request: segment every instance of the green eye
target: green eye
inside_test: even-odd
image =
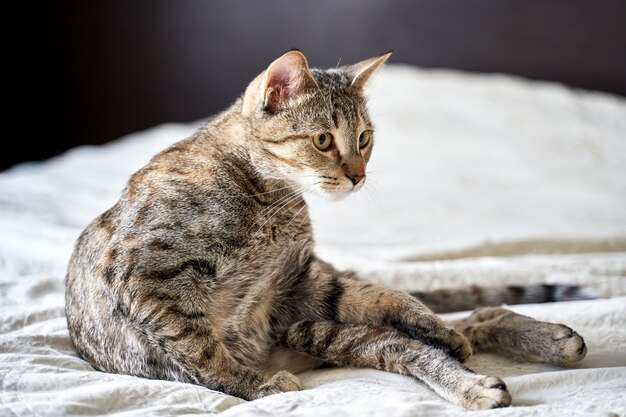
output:
[[[372,131],[366,130],[368,131],[363,131],[359,136],[359,147],[362,148],[366,146],[370,141],[372,133]]]
[[[327,132],[320,134],[313,137],[313,142],[317,149],[322,150],[327,150],[330,146],[332,144],[332,140],[333,138],[332,134],[331,134]]]

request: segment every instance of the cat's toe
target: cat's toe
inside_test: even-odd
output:
[[[472,354],[472,350],[471,345],[468,339],[463,335],[459,333],[453,329],[446,329],[446,339],[447,343],[450,348],[451,355],[455,357],[462,362],[468,359]]]
[[[553,334],[553,338],[555,339],[555,350],[554,359],[552,362],[558,365],[570,365],[579,362],[586,356],[587,350],[584,340],[580,335],[564,325],[555,325],[556,328]]]
[[[258,397],[262,397],[275,394],[292,391],[297,391],[303,389],[299,378],[287,371],[280,371],[275,374],[265,383],[259,387],[259,393]]]
[[[471,345],[467,337],[451,327],[442,323],[434,324],[432,329],[425,334],[421,334],[417,332],[410,333],[416,338],[430,345],[444,350],[446,353],[462,362],[469,358],[473,353]]]
[[[464,392],[461,403],[465,407],[472,410],[480,410],[506,407],[510,405],[512,400],[505,383],[498,377],[480,376],[478,380]]]

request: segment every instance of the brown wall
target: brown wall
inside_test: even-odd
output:
[[[167,121],[190,121],[216,112],[228,105],[242,90],[246,83],[278,54],[295,47],[306,53],[312,66],[334,66],[340,57],[345,64],[394,48],[393,61],[429,67],[444,67],[475,71],[512,73],[536,79],[555,80],[574,86],[626,95],[626,1],[620,0],[320,0],[316,1],[290,0],[91,0],[87,1],[54,2],[40,10],[23,10],[25,31],[37,31],[40,41],[17,49],[15,81],[28,93],[21,93],[17,110],[46,128],[27,131],[15,151],[0,154],[0,169],[24,160],[45,158],[77,145],[103,143],[127,133]]]

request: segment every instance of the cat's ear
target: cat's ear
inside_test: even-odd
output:
[[[392,55],[392,50],[382,55],[359,62],[346,68],[348,73],[352,79],[351,85],[361,89],[366,85],[372,74],[376,72],[387,60]]]
[[[286,53],[271,63],[265,72],[264,80],[262,86],[263,108],[271,112],[275,112],[288,107],[293,103],[309,88],[316,88],[317,85],[309,69],[306,57],[299,50],[293,50]]]

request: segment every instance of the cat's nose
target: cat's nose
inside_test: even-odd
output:
[[[357,185],[364,177],[364,175],[355,173],[346,173],[345,176],[354,184],[352,185]]]
[[[346,177],[355,185],[362,181],[365,175],[365,167],[363,162],[356,160],[352,160],[351,163],[342,163],[341,167]]]

